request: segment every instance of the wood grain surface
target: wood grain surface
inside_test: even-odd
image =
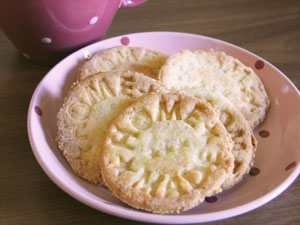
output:
[[[18,53],[3,33],[0,32],[0,148],[0,225],[47,225],[60,224],[64,225],[89,224],[141,224],[145,223],[131,221],[106,214],[93,209],[72,198],[53,183],[42,170],[34,157],[28,140],[26,123],[28,106],[32,95],[37,85],[50,68],[33,64]],[[148,31],[173,31],[200,34],[224,40],[242,47],[262,57],[280,69],[300,88],[300,0],[200,0],[149,0],[146,4],[133,8],[119,10],[105,38],[130,33]],[[241,224],[254,225],[260,224],[277,225],[295,225],[300,224],[300,177],[284,193],[265,205],[248,213],[229,219],[208,223],[219,225],[237,225]]]

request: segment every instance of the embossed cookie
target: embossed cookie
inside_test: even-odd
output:
[[[136,98],[151,92],[158,92],[166,90],[155,80],[135,72],[108,72],[89,76],[80,82],[76,82],[72,87],[65,99],[64,103],[57,116],[57,123],[58,127],[57,142],[65,157],[75,172],[80,176],[93,183],[103,184],[99,163],[99,159],[102,141],[107,127],[110,120],[114,118],[127,106]]]
[[[225,181],[222,185],[222,189],[228,189],[235,185],[242,179],[244,175],[248,173],[252,165],[254,160],[257,143],[251,128],[244,117],[238,109],[224,96],[215,94],[205,93],[198,89],[190,89],[183,92],[185,94],[191,95],[198,98],[202,101],[207,102],[213,105],[219,112],[219,118],[225,127],[228,132],[229,132],[234,143],[233,147],[232,152],[234,156],[234,168],[232,172],[227,177]]]
[[[78,76],[78,80],[81,80],[90,75],[98,72],[117,71],[130,71],[139,72],[144,74],[152,78],[156,78],[161,67],[165,62],[168,56],[160,52],[142,47],[116,46],[112,48],[103,50],[95,54],[83,64],[79,70]]]
[[[197,50],[193,51],[187,50],[183,50],[170,56],[165,65],[161,68],[158,79],[171,90],[180,91],[192,88],[198,88],[207,92],[214,93],[219,93],[227,97],[242,113],[252,128],[257,127],[264,119],[270,103],[269,99],[262,82],[260,79],[251,68],[244,65],[237,59],[228,55],[223,52],[214,51],[210,49],[208,50]]]
[[[201,203],[207,197],[222,191],[221,186],[227,176],[233,170],[233,156],[231,152],[233,144],[229,134],[218,118],[216,111],[208,104],[203,103],[198,99],[180,94],[151,94],[138,99],[123,111],[109,126],[104,139],[100,159],[101,171],[106,184],[116,197],[134,207],[156,213],[168,213],[184,211]]]

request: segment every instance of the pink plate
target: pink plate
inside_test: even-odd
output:
[[[101,211],[124,218],[151,223],[167,223],[171,224],[196,223],[218,220],[235,216],[247,212],[263,205],[277,196],[291,185],[300,172],[300,129],[300,98],[299,92],[292,82],[280,71],[268,62],[252,53],[234,45],[215,39],[193,34],[169,32],[151,32],[130,34],[112,38],[90,45],[75,52],[56,65],[41,81],[33,94],[28,113],[28,133],[33,151],[37,160],[48,176],[61,188],[73,197],[85,204]],[[209,199],[204,203],[186,212],[180,214],[160,215],[153,214],[131,208],[117,199],[106,189],[89,183],[74,174],[55,143],[56,130],[56,115],[63,102],[63,99],[71,85],[75,81],[78,67],[87,56],[103,49],[112,47],[117,45],[143,46],[170,54],[182,49],[189,49],[212,48],[223,51],[239,59],[245,64],[253,68],[263,81],[271,100],[271,107],[265,121],[255,132],[258,142],[258,148],[252,175],[246,175],[241,183],[229,190]]]

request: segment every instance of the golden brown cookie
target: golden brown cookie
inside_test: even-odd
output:
[[[93,183],[103,184],[99,164],[99,158],[101,147],[103,137],[109,122],[114,118],[127,106],[136,98],[148,93],[164,91],[166,90],[155,80],[136,72],[109,72],[92,75],[80,82],[76,82],[72,87],[64,101],[64,103],[57,116],[57,123],[58,127],[57,142],[64,155],[74,171],[80,176]]]
[[[165,62],[168,56],[160,52],[142,47],[117,46],[112,48],[106,49],[96,53],[81,66],[79,70],[78,76],[78,80],[81,80],[90,75],[96,73],[100,72],[117,71],[130,71],[139,72],[144,74],[152,78],[156,78],[161,67]]]
[[[234,156],[234,168],[232,172],[227,177],[225,181],[222,185],[223,190],[230,188],[236,184],[242,179],[244,175],[248,173],[252,165],[254,160],[257,143],[252,130],[248,123],[244,117],[238,109],[233,105],[229,99],[222,95],[205,93],[198,89],[190,89],[185,91],[182,93],[194,96],[202,101],[207,102],[211,104],[218,110],[219,114],[219,118],[225,127],[228,132],[229,132],[234,143],[233,147],[232,152]]]
[[[138,99],[123,111],[109,126],[104,139],[100,159],[101,169],[105,183],[115,196],[126,203],[136,208],[158,213],[168,213],[184,211],[201,203],[205,197],[218,193],[222,190],[221,186],[229,173],[233,170],[233,156],[231,152],[233,144],[229,134],[218,118],[216,111],[208,104],[203,103],[196,98],[179,94],[150,94]]]
[[[165,64],[161,69],[158,78],[168,89],[175,91],[181,91],[193,88],[197,88],[209,93],[218,93],[227,97],[242,113],[252,128],[257,127],[264,119],[270,103],[269,99],[263,84],[260,79],[251,68],[246,66],[237,59],[228,55],[223,52],[220,52],[210,49],[208,50],[194,50],[196,51],[184,50],[180,51],[170,56]]]

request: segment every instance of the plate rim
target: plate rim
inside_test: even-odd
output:
[[[27,131],[31,148],[38,163],[46,174],[59,188],[72,197],[84,204],[95,209],[106,213],[112,215],[127,219],[144,222],[171,224],[178,224],[183,223],[187,224],[192,223],[197,223],[210,222],[233,217],[249,212],[264,205],[281,194],[284,191],[295,181],[300,172],[300,164],[299,162],[293,170],[281,184],[264,195],[259,198],[240,206],[217,212],[206,213],[197,215],[182,215],[178,214],[174,215],[166,215],[154,214],[138,210],[134,211],[130,210],[128,214],[129,209],[121,208],[106,204],[105,201],[101,202],[98,201],[89,196],[86,196],[79,191],[75,190],[60,180],[58,175],[54,173],[45,165],[44,160],[39,151],[37,146],[38,146],[32,135],[32,124],[31,122],[34,109],[34,104],[40,88],[47,77],[62,64],[71,58],[88,48],[93,48],[101,43],[115,39],[119,39],[125,36],[129,37],[137,35],[173,35],[188,36],[196,38],[203,38],[212,41],[225,44],[251,55],[262,60],[278,72],[284,79],[287,83],[291,85],[296,93],[300,96],[300,92],[292,81],[281,71],[271,63],[257,55],[243,48],[229,42],[203,35],[191,33],[164,31],[153,31],[149,32],[143,32],[124,34],[108,38],[86,46],[74,52],[63,59],[50,69],[41,80],[35,89],[30,101],[27,116]]]

